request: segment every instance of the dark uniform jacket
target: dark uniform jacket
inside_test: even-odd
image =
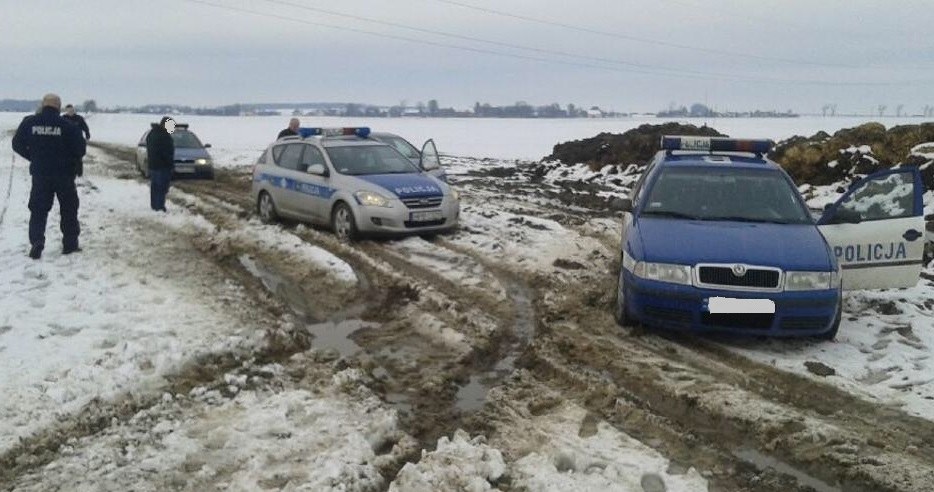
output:
[[[299,134],[289,128],[287,128],[279,132],[277,139],[280,139],[287,136],[296,136]]]
[[[71,115],[65,115],[61,116],[66,120],[76,125],[84,134],[86,139],[90,140],[90,135],[89,128],[85,120],[82,116],[77,114]]]
[[[86,154],[86,143],[77,127],[60,116],[58,109],[44,106],[38,114],[28,116],[20,123],[12,142],[13,151],[30,161],[30,174],[36,176],[76,176],[76,162]]]
[[[172,169],[174,165],[174,142],[172,137],[164,127],[165,117],[160,124],[152,124],[152,128],[146,139],[146,144],[149,169]]]

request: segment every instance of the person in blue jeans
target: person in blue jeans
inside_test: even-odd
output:
[[[175,129],[175,121],[166,115],[156,124],[152,124],[152,128],[146,139],[147,154],[150,179],[151,208],[155,211],[166,212],[165,202],[169,188],[174,165],[174,144],[171,134]]]

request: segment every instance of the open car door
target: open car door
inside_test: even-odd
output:
[[[435,144],[433,140],[429,138],[424,144],[421,151],[420,166],[425,172],[436,170],[440,168],[440,158]]]
[[[913,166],[878,172],[859,180],[835,203],[828,206],[818,222],[818,226],[831,248],[840,266],[845,290],[913,287],[918,282],[924,248],[923,185],[919,170]]]

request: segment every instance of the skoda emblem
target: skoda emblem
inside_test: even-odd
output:
[[[424,198],[419,200],[419,204],[422,205],[429,205],[430,203],[430,201],[426,198]]]
[[[734,264],[731,268],[733,274],[737,277],[742,277],[746,274],[747,270],[746,266],[741,264]]]

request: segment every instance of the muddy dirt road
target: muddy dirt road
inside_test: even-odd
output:
[[[596,190],[563,189],[477,163],[475,169],[452,177],[462,194],[462,228],[456,234],[434,238],[340,244],[328,232],[293,223],[280,226],[300,241],[325,250],[352,266],[355,282],[335,282],[286,248],[249,238],[250,227],[260,227],[249,194],[249,170],[218,170],[215,181],[179,181],[171,197],[173,206],[185,208],[209,221],[216,233],[187,238],[223,274],[245,286],[257,312],[276,325],[287,319],[289,328],[270,330],[265,347],[250,354],[230,354],[191,364],[172,383],[174,393],[186,393],[198,384],[224,390],[230,370],[259,386],[324,391],[329,375],[354,370],[364,391],[399,413],[398,433],[383,438],[374,490],[387,489],[406,463],[416,463],[442,438],[462,429],[501,450],[507,463],[537,452],[563,473],[598,473],[610,464],[566,451],[547,449],[550,437],[541,429],[557,415],[575,414],[576,439],[613,431],[633,437],[669,460],[667,488],[654,488],[652,475],[640,477],[643,490],[678,490],[671,478],[698,472],[713,491],[930,491],[934,482],[934,423],[736,354],[721,341],[645,333],[624,333],[612,322],[611,307],[618,263],[616,223]],[[61,428],[43,434],[3,457],[0,479],[23,489],[32,480],[51,480],[42,467],[59,457],[69,439],[106,434],[114,426],[135,426],[142,437],[159,420],[143,421],[132,415],[195,412],[196,397],[167,409],[159,397],[90,409]],[[99,145],[98,172],[130,180],[139,179],[133,168],[132,149]],[[532,489],[530,478],[517,472],[490,482],[502,491]],[[285,368],[273,375],[259,368],[274,362]]]

